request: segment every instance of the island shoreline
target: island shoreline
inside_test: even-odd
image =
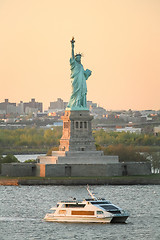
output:
[[[7,186],[17,186],[22,185],[20,186],[27,185],[31,186],[36,185],[67,185],[65,186],[74,185],[88,185],[86,184],[93,185],[160,185],[160,174],[153,174],[151,175],[142,176],[138,176],[112,177],[57,177],[53,178],[23,177],[24,178],[18,177],[6,177],[0,176],[0,185]]]

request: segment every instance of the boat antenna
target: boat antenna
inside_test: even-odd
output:
[[[93,200],[97,200],[97,199],[94,195],[89,189],[89,185],[87,185],[87,190],[89,194]]]

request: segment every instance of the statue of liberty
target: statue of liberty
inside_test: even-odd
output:
[[[87,88],[86,81],[91,74],[91,71],[88,69],[84,70],[83,66],[81,63],[81,56],[83,55],[79,54],[81,53],[74,55],[74,45],[75,41],[74,38],[72,38],[71,43],[72,52],[70,60],[71,72],[71,73],[72,93],[67,107],[66,110],[88,110],[87,107],[87,102],[86,98],[87,92]]]

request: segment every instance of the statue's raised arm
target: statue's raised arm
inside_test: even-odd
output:
[[[72,54],[71,55],[74,60],[74,42],[75,44],[74,36],[71,41],[69,42],[71,42]]]
[[[81,57],[82,55],[80,53],[75,55],[74,52],[74,42],[75,44],[74,36],[71,41],[71,47],[72,51],[70,60],[71,72],[71,73],[72,93],[67,108],[69,110],[88,110],[87,105],[86,94],[87,96],[87,88],[86,81],[89,77],[91,75],[91,71],[89,69],[85,70],[84,69],[82,64],[81,63]]]

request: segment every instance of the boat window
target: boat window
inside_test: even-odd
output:
[[[111,205],[108,204],[106,205],[100,205],[101,207],[107,210],[117,210],[118,208],[113,205],[109,204]]]
[[[94,211],[73,211],[72,210],[71,215],[94,215]]]
[[[119,210],[115,211],[109,210],[108,212],[115,214],[121,214],[121,211]]]
[[[103,211],[97,211],[97,214],[103,214]]]
[[[108,201],[94,201],[93,203],[93,201],[90,203],[94,205],[99,204],[110,204],[110,202]]]
[[[65,207],[68,208],[84,208],[85,206],[85,204],[66,204]]]
[[[112,205],[107,204],[109,205],[100,205],[100,207],[101,207],[107,211],[113,213],[121,213],[119,208],[116,207]]]
[[[93,199],[85,199],[86,201],[93,201]],[[91,202],[91,203],[92,203],[93,202]]]
[[[59,207],[59,204],[57,204],[57,207]]]
[[[66,214],[66,210],[59,210],[59,214]]]

